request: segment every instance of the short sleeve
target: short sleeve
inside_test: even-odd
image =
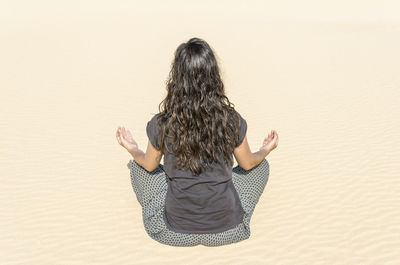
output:
[[[157,123],[157,118],[156,120],[157,115],[154,115],[150,121],[148,121],[146,128],[146,132],[149,139],[152,145],[158,150],[160,150],[160,141],[159,137],[160,137],[159,133],[159,129]]]
[[[238,147],[243,141],[246,135],[247,129],[247,123],[245,119],[239,114],[238,114],[240,119],[239,136],[239,141],[236,145],[235,147]]]

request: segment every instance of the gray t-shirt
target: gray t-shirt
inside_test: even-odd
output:
[[[197,234],[222,232],[233,228],[243,221],[244,211],[237,192],[234,187],[232,180],[232,170],[233,162],[227,165],[220,154],[220,163],[214,163],[210,169],[204,171],[199,175],[195,175],[189,170],[181,170],[176,167],[176,156],[165,150],[164,155],[164,170],[168,177],[168,188],[165,203],[164,220],[168,228],[173,231],[181,233],[197,233]],[[156,122],[157,112],[147,124],[146,132],[151,144],[160,151],[161,131]],[[247,121],[239,114],[240,118],[239,141],[236,145],[236,147],[241,144],[246,134],[247,128]],[[169,149],[173,151],[172,146],[168,145]]]

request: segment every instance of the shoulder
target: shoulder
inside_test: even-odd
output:
[[[161,113],[155,113],[147,123],[146,130],[152,134],[159,134],[160,128],[160,127],[157,121],[160,114]]]
[[[157,148],[158,149],[160,149],[160,145],[159,132],[160,132],[159,127],[157,123],[157,120],[158,114],[154,114],[151,119],[147,122],[146,131],[147,134],[149,139],[153,146]]]
[[[236,147],[238,147],[242,142],[246,135],[247,131],[247,122],[242,115],[237,112],[238,114],[239,119],[238,132],[238,141],[235,146]]]
[[[157,114],[154,114],[148,122],[148,124],[153,126],[157,125],[157,120],[160,113],[155,113]]]
[[[239,121],[237,122],[239,122],[239,126],[242,127],[248,126],[247,125],[246,119],[239,113],[239,112],[235,110]]]

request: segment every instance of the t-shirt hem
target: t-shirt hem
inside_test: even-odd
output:
[[[242,223],[244,218],[244,210],[242,209],[241,217],[239,220],[239,222],[233,224],[233,225],[226,227],[225,227],[222,229],[207,231],[200,231],[183,230],[174,228],[170,226],[167,220],[165,208],[165,205],[164,208],[164,212],[163,217],[166,227],[170,230],[174,232],[182,233],[187,234],[213,234],[217,233],[224,232],[233,228],[234,228]]]

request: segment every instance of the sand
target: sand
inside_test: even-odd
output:
[[[400,6],[396,2],[360,1],[323,3],[301,2],[204,2],[196,4],[182,1],[162,2],[96,1],[55,3],[46,1],[9,1],[1,7],[0,42],[0,114],[0,201],[0,264],[323,264],[400,264],[400,181],[398,172],[400,124],[400,51]],[[253,151],[257,151],[266,135],[273,129],[279,133],[279,147],[267,157],[270,164],[270,179],[251,220],[251,238],[238,243],[219,247],[200,246],[188,248],[171,247],[152,240],[144,231],[140,206],[132,190],[127,164],[131,157],[116,141],[115,132],[118,125],[129,127],[142,150],[148,145],[145,127],[165,95],[165,83],[176,46],[192,37],[204,38],[213,48],[218,56],[227,95],[248,123],[248,141]]]

